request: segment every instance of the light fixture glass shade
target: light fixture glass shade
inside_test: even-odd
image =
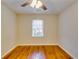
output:
[[[30,5],[33,9],[35,7],[36,8],[40,8],[43,4],[41,1],[37,0],[32,0],[32,3]]]
[[[32,0],[32,3],[29,5],[34,8],[37,3],[37,0]]]
[[[43,5],[41,1],[37,1],[37,3],[35,7],[38,8],[39,8]]]

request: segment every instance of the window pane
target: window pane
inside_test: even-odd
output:
[[[43,20],[33,20],[32,23],[32,36],[35,37],[43,37]]]

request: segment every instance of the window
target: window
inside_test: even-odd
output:
[[[43,31],[43,20],[33,20],[32,23],[32,37],[43,37],[44,36]]]

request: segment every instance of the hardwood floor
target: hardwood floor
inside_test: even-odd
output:
[[[13,51],[11,51],[11,53],[8,54],[1,59],[73,59],[64,51],[59,46],[19,46],[14,49]],[[36,56],[37,55],[38,58],[35,58],[34,56]],[[39,54],[39,53],[41,53]],[[35,54],[36,54],[36,55]],[[38,54],[38,55],[37,55]],[[39,55],[39,56],[38,56]],[[31,58],[32,57],[32,58]],[[34,57],[34,58],[33,58]]]

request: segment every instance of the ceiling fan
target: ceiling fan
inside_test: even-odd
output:
[[[41,2],[43,1],[37,0],[33,0],[30,2],[31,1],[27,1],[21,5],[23,7],[28,6],[28,5],[32,7],[33,8],[42,8],[43,10],[47,10],[47,7]]]

